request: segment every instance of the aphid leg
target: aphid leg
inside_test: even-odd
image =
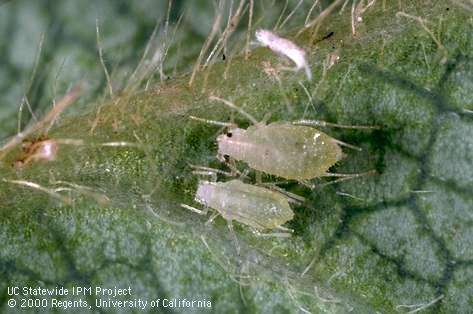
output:
[[[215,213],[211,215],[211,216],[205,224],[208,225],[212,224],[216,217],[217,218],[220,214],[219,212],[215,212]]]
[[[233,224],[231,219],[228,219],[227,221],[227,225],[231,236],[235,244],[238,256],[239,254],[240,256],[240,246],[236,235],[233,228]]]
[[[295,73],[299,71],[299,68],[295,66],[295,67],[282,66],[278,66],[277,70],[280,71],[286,71],[295,72]]]
[[[233,176],[237,175],[241,178],[248,178],[248,176],[244,173],[241,172],[237,167],[234,160],[232,159],[227,160],[225,157],[219,154],[219,155],[216,156],[217,160],[218,160],[225,164],[232,171],[231,176]]]
[[[263,118],[260,122],[258,122],[257,126],[265,126],[270,119],[272,114],[273,113],[269,112],[265,114]]]
[[[219,101],[226,105],[232,109],[238,112],[247,118],[252,124],[257,125],[258,123],[258,121],[251,115],[245,111],[241,108],[227,100],[214,96],[212,96],[208,98],[212,101]]]
[[[298,180],[297,182],[302,185],[310,189],[316,188],[315,187],[315,185],[306,180]]]
[[[250,171],[249,169],[245,169],[239,177],[239,179],[246,178],[248,178],[248,173],[249,175]]]
[[[277,67],[277,71],[279,72],[284,71],[288,71],[296,73],[303,69],[305,73],[307,78],[310,81],[312,79],[312,75],[310,67],[307,65],[303,66],[299,66],[289,67],[280,65],[280,66]]]
[[[196,208],[188,205],[186,204],[181,203],[180,206],[186,209],[191,210],[191,211],[200,215],[206,215],[208,211],[208,208],[206,207],[202,210]]]
[[[301,119],[303,120],[294,121],[293,124],[298,125],[302,125],[318,127],[329,127],[340,128],[361,129],[380,129],[380,127],[376,126],[372,126],[352,125],[348,125],[333,123],[321,120],[313,120]]]
[[[322,177],[338,177],[340,178],[326,183],[325,183],[314,186],[315,187],[323,187],[329,185],[347,180],[364,176],[376,174],[376,170],[371,170],[363,173],[353,174],[329,173],[327,173]]]
[[[262,184],[262,173],[260,171],[256,171],[255,178],[256,183],[258,184]]]

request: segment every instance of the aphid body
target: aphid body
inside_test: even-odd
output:
[[[230,129],[226,134],[222,134],[217,137],[219,155],[223,156],[227,155],[231,158],[245,162],[253,169],[288,179],[301,181],[327,175],[328,169],[341,159],[343,155],[338,141],[324,133],[312,127],[294,124],[287,122],[277,122],[266,125],[257,125],[251,126],[247,129],[235,128]]]
[[[268,30],[261,29],[256,31],[255,36],[259,43],[265,47],[269,47],[273,51],[277,53],[285,56],[294,62],[296,66],[294,70],[304,70],[308,79],[311,80],[312,74],[308,63],[306,59],[306,55],[305,51],[289,40],[278,36],[272,32]]]
[[[196,201],[205,206],[214,209],[230,224],[232,220],[237,221],[250,227],[256,232],[273,229],[288,230],[281,225],[293,218],[293,213],[287,200],[283,195],[265,188],[244,183],[236,179],[226,182],[212,182],[200,180],[195,198]]]
[[[22,145],[22,151],[20,157],[15,160],[15,166],[20,167],[25,165],[30,162],[39,161],[53,161],[56,157],[58,149],[58,142],[52,139],[49,139],[45,136],[41,136],[31,141],[25,141]]]

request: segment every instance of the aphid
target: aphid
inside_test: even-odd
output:
[[[364,174],[343,174],[329,173],[328,169],[342,159],[343,155],[340,145],[359,149],[355,147],[335,139],[313,127],[314,126],[327,126],[351,128],[374,128],[362,126],[347,126],[316,120],[301,120],[294,122],[275,122],[268,124],[264,121],[260,122],[229,101],[212,96],[210,99],[220,101],[243,114],[254,124],[246,129],[239,128],[232,124],[200,119],[204,122],[229,126],[228,132],[217,136],[218,152],[220,159],[225,156],[247,163],[251,168],[265,173],[300,182],[319,177],[344,177],[342,180],[359,176]]]
[[[14,161],[15,166],[19,167],[28,164],[29,162],[42,160],[45,161],[51,161],[55,159],[58,148],[58,144],[55,140],[49,139],[46,135],[42,135],[37,138],[30,141],[23,142],[21,147],[22,151],[20,157]]]
[[[295,68],[284,68],[289,70],[298,71],[302,69],[304,70],[308,80],[311,80],[312,74],[308,63],[306,59],[306,54],[304,50],[289,40],[278,36],[272,32],[268,30],[260,29],[255,32],[256,39],[262,46],[268,47],[273,51],[277,53],[285,56],[291,60],[296,64]]]
[[[206,215],[209,208],[216,211],[209,219],[207,223],[211,223],[214,219],[220,215],[226,220],[229,229],[236,243],[236,235],[234,234],[232,221],[237,221],[250,227],[255,234],[260,235],[283,236],[288,236],[293,231],[281,225],[293,218],[293,212],[286,197],[281,194],[262,187],[244,183],[236,179],[225,182],[214,182],[199,180],[198,187],[195,196],[195,201],[205,206],[203,211],[185,204],[181,204],[181,206],[201,215]],[[262,233],[268,230],[278,230],[283,232],[275,233]],[[239,252],[239,247],[237,243],[237,249]]]

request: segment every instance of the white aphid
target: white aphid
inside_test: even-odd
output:
[[[277,53],[285,56],[290,59],[294,62],[296,66],[294,70],[298,71],[302,69],[305,71],[308,80],[311,80],[312,76],[311,70],[309,65],[306,59],[306,54],[304,50],[289,40],[278,36],[272,32],[264,29],[260,29],[255,32],[256,39],[262,46],[268,47],[273,51]]]

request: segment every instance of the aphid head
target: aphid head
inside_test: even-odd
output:
[[[268,46],[274,36],[274,35],[271,31],[263,29],[260,29],[255,32],[255,36],[258,42],[259,42],[264,46]]]
[[[242,135],[246,132],[246,130],[239,128],[233,128],[226,130],[228,131],[222,134],[217,137],[218,149],[218,153],[221,155],[232,155],[231,151],[232,147],[234,148],[234,144],[240,142],[241,142]]]
[[[205,206],[208,205],[210,199],[213,197],[214,193],[215,183],[209,181],[201,180],[200,179],[198,186],[195,196],[195,201]]]

